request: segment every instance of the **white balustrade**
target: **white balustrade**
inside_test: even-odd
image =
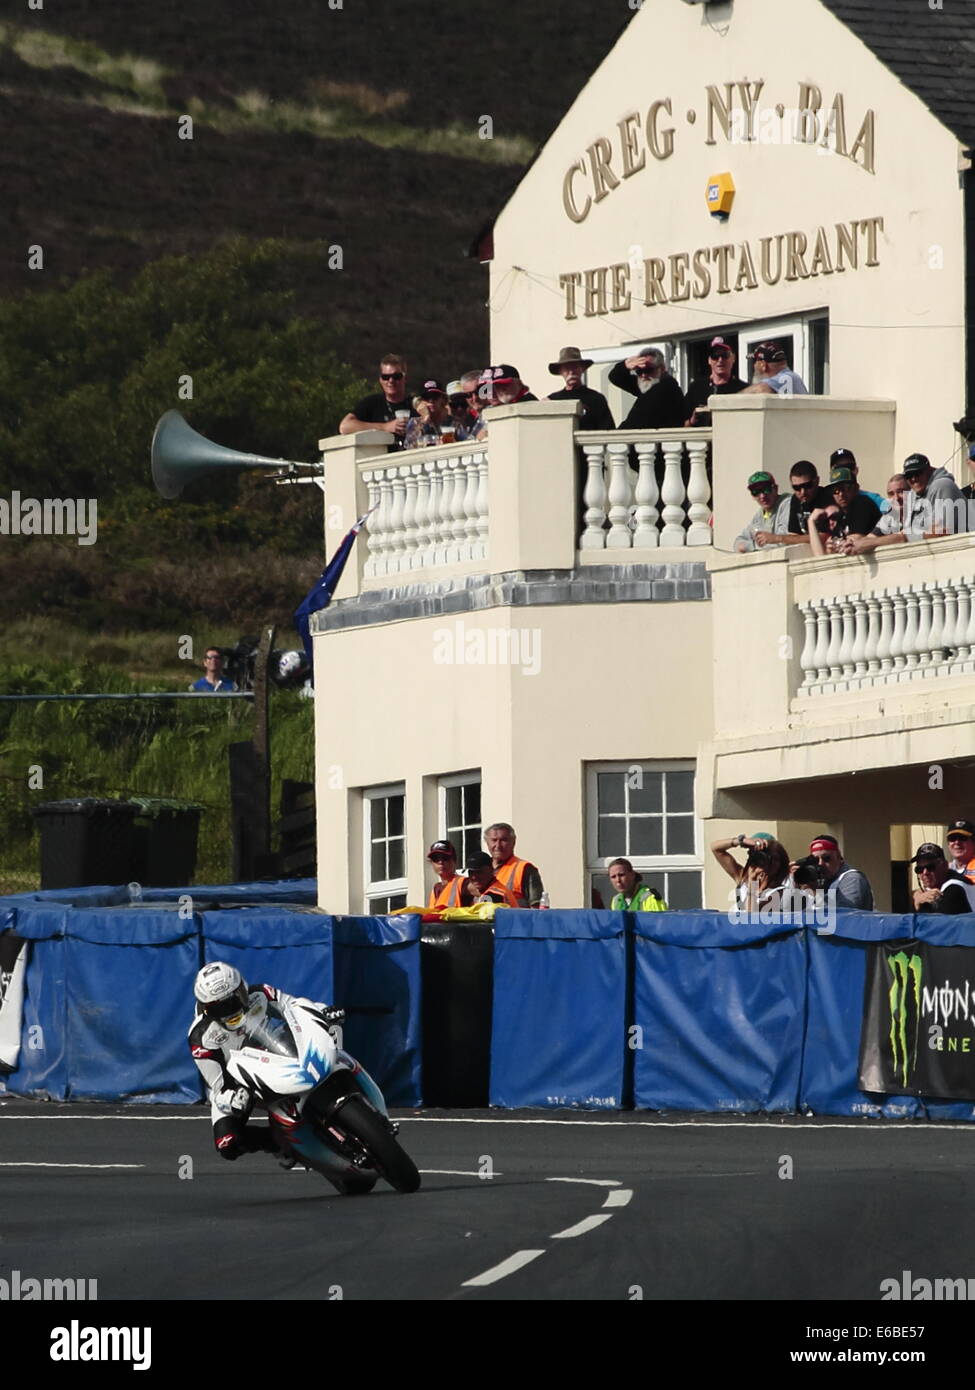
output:
[[[711,431],[698,429],[685,432],[628,432],[622,437],[594,432],[578,432],[575,438],[586,462],[584,528],[578,544],[581,550],[648,549],[712,545],[709,470]],[[682,479],[686,462],[688,477],[686,485]],[[631,447],[635,455],[635,469],[631,457]]]
[[[801,678],[797,686],[801,695],[831,694],[971,673],[975,668],[975,577],[920,582],[915,585],[876,590],[867,593],[806,600],[798,604],[806,636],[798,663]]]
[[[409,451],[400,456],[387,456],[379,468],[373,460],[361,475],[368,492],[369,506],[376,506],[367,523],[368,537],[364,577],[371,579],[486,558],[488,546],[488,455],[486,445],[459,445],[450,453],[438,451],[436,458],[423,457],[425,451]]]

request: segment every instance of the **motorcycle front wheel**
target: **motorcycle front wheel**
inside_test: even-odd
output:
[[[420,1174],[412,1160],[405,1152],[389,1129],[387,1120],[360,1098],[353,1096],[341,1108],[333,1123],[346,1130],[364,1146],[380,1174],[398,1193],[409,1193],[417,1191],[421,1184]]]

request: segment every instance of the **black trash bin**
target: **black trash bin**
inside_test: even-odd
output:
[[[196,867],[201,804],[166,798],[134,796],[129,799],[136,815],[134,826],[135,848],[135,865],[134,880],[147,887],[182,887],[191,883]]]
[[[135,875],[136,859],[134,823],[138,808],[126,802],[88,798],[79,798],[41,804],[32,809],[40,831],[41,889],[55,889],[104,884],[120,884],[130,882]]]
[[[494,933],[489,922],[455,922],[424,925],[421,940],[422,1020],[422,1088],[424,1105],[459,1108],[483,1108],[488,1105],[492,1022]]]

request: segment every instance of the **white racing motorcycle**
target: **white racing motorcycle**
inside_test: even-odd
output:
[[[261,1021],[248,1027],[247,1043],[231,1054],[226,1066],[232,1078],[255,1095],[267,1111],[279,1147],[298,1162],[324,1175],[344,1196],[370,1192],[380,1175],[399,1193],[415,1192],[421,1185],[420,1173],[396,1138],[398,1126],[389,1119],[383,1095],[374,1081],[356,1060],[337,1045],[323,1012],[307,1001],[298,1001],[270,1005]]]

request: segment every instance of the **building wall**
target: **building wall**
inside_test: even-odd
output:
[[[491,610],[332,632],[315,640],[318,671],[326,672],[316,698],[316,772],[321,906],[340,912],[362,910],[361,788],[377,784],[406,783],[408,902],[424,902],[431,877],[424,853],[437,834],[435,786],[439,775],[481,768],[484,824],[503,819],[516,826],[519,852],[538,863],[555,905],[586,906],[584,772],[589,761],[694,759],[701,732],[712,727],[709,602],[662,602]],[[468,664],[481,639],[488,658],[499,631],[520,630],[517,665]]]
[[[831,393],[848,398],[881,397],[897,401],[896,459],[918,448],[940,463],[950,460],[958,442],[950,423],[963,412],[963,225],[958,142],[896,78],[817,0],[737,4],[723,23],[702,7],[669,0],[646,0],[617,45],[590,80],[497,220],[492,276],[492,359],[515,362],[538,395],[558,385],[545,369],[561,345],[573,341],[585,350],[690,333],[716,332],[755,320],[829,308]],[[711,291],[698,297],[690,259],[686,300],[644,306],[644,260],[665,261],[664,290],[681,292],[681,266],[668,258],[731,244],[729,289],[721,294],[711,262]],[[835,152],[840,140],[835,118],[829,145],[782,143],[776,108],[797,109],[802,83],[818,85],[827,113],[840,93],[847,155]],[[576,319],[568,318],[560,276],[615,265],[633,297],[630,308],[612,308],[612,274],[607,272],[607,312],[586,316],[582,288]],[[570,184],[578,212],[594,191],[592,148],[600,137],[609,142],[609,167],[619,184],[597,199],[582,222],[571,221],[563,206],[563,181],[573,161],[585,162]],[[790,233],[805,234],[809,250],[774,287],[762,282],[760,240]],[[729,221],[717,222],[704,204],[707,182],[723,171],[732,174],[737,191]],[[859,268],[836,270],[836,226],[858,224]],[[727,82],[737,111],[726,135],[706,94],[709,85],[725,100]],[[734,289],[744,241],[752,250],[758,286]],[[848,157],[869,111],[874,113],[873,173],[865,147]],[[631,163],[645,166],[625,177],[620,125],[630,116]],[[821,259],[813,276],[813,247],[821,226],[834,269]],[[656,128],[660,159],[648,152],[647,119],[658,102]],[[876,234],[875,256],[868,256],[867,222]],[[751,133],[743,111],[745,99],[754,106]]]

